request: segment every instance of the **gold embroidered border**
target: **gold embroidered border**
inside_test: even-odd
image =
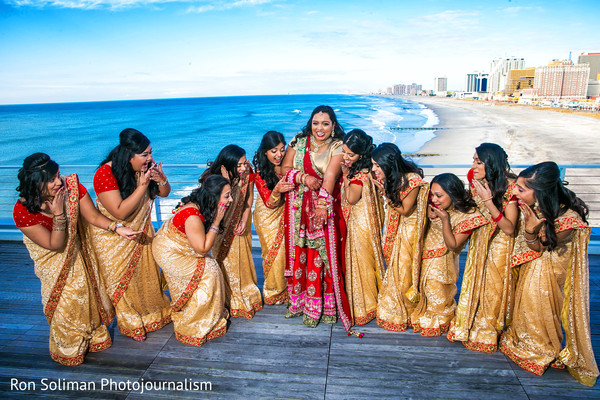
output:
[[[104,341],[99,343],[95,343],[95,344],[90,343],[89,348],[89,352],[98,352],[103,351],[111,347],[112,343],[110,336]]]
[[[448,250],[446,246],[440,248],[429,250],[424,251],[422,255],[422,259],[430,259],[440,257],[446,254]]]
[[[529,250],[524,252],[517,254],[511,256],[511,265],[510,263],[511,268],[518,266],[536,259],[540,257],[541,253],[533,250]]]
[[[255,312],[259,311],[263,308],[262,303],[254,303],[251,310],[235,309],[231,309],[231,313],[230,311],[232,317],[243,317],[247,319],[252,319],[255,314]]]
[[[223,336],[226,332],[226,326],[223,327],[211,332],[207,335],[201,338],[197,337],[184,335],[175,330],[176,339],[182,343],[195,346],[200,347],[209,341],[217,338]]]
[[[271,246],[267,255],[263,261],[263,268],[265,280],[268,275],[277,256],[281,248],[285,235],[285,220],[283,212],[279,221],[278,230],[274,241]]]
[[[143,242],[138,242],[130,260],[126,269],[126,270],[117,286],[117,288],[111,297],[111,301],[115,307],[127,289],[130,281],[132,278],[136,268],[137,267],[141,257],[143,249]],[[148,218],[145,226],[143,230],[143,237],[147,236],[151,222],[151,218]]]
[[[511,349],[504,345],[505,344],[501,341],[500,347],[500,351],[510,358],[514,362],[518,365],[523,369],[530,372],[540,376],[544,373],[547,367],[543,366],[521,358],[514,354]]]
[[[410,320],[407,320],[407,322],[399,324],[388,322],[378,317],[377,316],[376,321],[377,325],[386,330],[396,332],[402,332],[406,331],[409,326],[411,326]]]
[[[131,337],[135,337],[142,336],[149,332],[155,331],[163,327],[167,324],[171,322],[171,316],[169,315],[158,321],[147,324],[142,327],[131,329],[123,328],[119,325],[119,330],[124,336]]]
[[[75,236],[77,232],[77,226],[79,209],[78,204],[78,189],[77,180],[71,175],[66,181],[67,189],[69,193],[68,200],[69,224],[68,231],[69,237],[67,250],[65,248],[66,256],[63,265],[59,273],[44,309],[44,313],[50,325],[66,283],[73,260],[73,249],[76,241]]]
[[[364,316],[355,318],[354,321],[356,325],[365,325],[371,321],[376,318],[376,311],[373,311],[368,313]]]
[[[188,284],[185,289],[178,298],[171,306],[173,312],[177,312],[181,310],[193,295],[197,288],[200,282],[204,272],[205,266],[205,257],[200,257],[197,261],[195,270]]]
[[[287,289],[285,289],[285,291],[277,295],[269,297],[265,297],[264,299],[264,303],[268,305],[272,305],[281,304],[289,302],[289,294]]]
[[[474,217],[464,221],[457,225],[454,230],[454,233],[463,233],[481,226],[488,224],[487,218],[486,220],[482,215],[478,215]]]
[[[448,331],[450,324],[451,323],[443,324],[436,328],[422,328],[419,323],[415,323],[414,325],[413,323],[413,329],[415,333],[419,332],[421,336],[428,337],[435,337],[440,336]]]
[[[390,260],[391,255],[393,247],[395,241],[400,219],[400,214],[391,207],[389,207],[389,214],[387,223],[386,236],[384,240],[383,248],[383,252],[384,260],[387,266],[391,265]]]
[[[67,366],[78,366],[82,364],[84,360],[84,355],[86,354],[81,354],[77,356],[68,358],[57,355],[56,353],[50,352],[51,358],[56,362],[62,365]]]
[[[468,349],[472,351],[475,351],[485,353],[493,353],[497,351],[499,347],[495,344],[488,344],[469,341],[467,342],[463,342],[463,345]]]
[[[576,229],[586,228],[590,227],[580,219],[576,217],[567,217],[565,218],[560,218],[554,222],[555,230],[556,233],[571,229]]]

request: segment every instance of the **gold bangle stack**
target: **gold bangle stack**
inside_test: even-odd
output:
[[[55,231],[65,231],[66,229],[66,221],[67,221],[65,213],[64,212],[58,215],[53,215],[53,219],[52,230]]]

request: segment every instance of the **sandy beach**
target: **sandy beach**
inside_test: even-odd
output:
[[[492,142],[501,145],[507,153],[510,165],[531,165],[545,161],[554,161],[559,164],[600,164],[600,119],[588,116],[520,106],[487,103],[446,98],[413,96],[406,99],[420,103],[433,110],[440,120],[436,137],[429,141],[419,150],[418,154],[437,154],[414,159],[423,164],[471,164],[475,148],[482,142]],[[600,168],[590,169],[568,168],[565,178],[572,190],[588,204],[590,211],[588,222],[595,227],[600,227]],[[430,171],[425,170],[426,174],[437,174],[446,171],[437,168]],[[462,175],[467,171],[461,170],[446,170]],[[517,173],[522,168],[514,168]]]
[[[475,147],[484,142],[491,142],[499,144],[506,150],[511,164],[531,164],[551,160],[561,164],[600,164],[600,145],[598,141],[600,134],[600,119],[591,117],[548,110],[508,105],[485,103],[447,98],[412,96],[408,100],[420,103],[433,110],[438,116],[440,122],[436,137],[425,144],[418,152],[427,154],[434,153],[440,156],[431,156],[420,161],[433,164],[467,164],[471,163]]]

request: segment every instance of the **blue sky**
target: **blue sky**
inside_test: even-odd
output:
[[[418,83],[432,89],[434,76],[447,76],[449,89],[464,89],[465,74],[476,70],[487,72],[492,58],[510,56],[524,57],[526,66],[543,66],[553,59],[567,59],[571,50],[574,61],[581,52],[600,52],[600,9],[596,0],[546,1],[503,0],[499,1],[378,1],[184,0],[0,0],[0,104],[9,104],[158,98],[299,93],[359,93],[375,91],[399,83]]]

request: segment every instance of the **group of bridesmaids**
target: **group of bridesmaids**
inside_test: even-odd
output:
[[[171,218],[155,234],[150,219],[153,198],[169,196],[170,186],[161,165],[154,162],[149,140],[137,130],[127,129],[120,133],[120,143],[102,163],[95,176],[96,207],[75,174],[65,178],[59,175],[58,165],[42,152],[27,157],[19,171],[19,195],[13,214],[42,283],[42,300],[50,328],[50,353],[54,360],[66,365],[80,365],[87,351],[100,351],[112,345],[106,327],[116,317],[121,333],[140,341],[172,320],[179,341],[198,346],[225,333],[229,316],[250,318],[266,304],[287,304],[286,318],[302,316],[304,324],[314,327],[320,322],[335,323],[339,318],[349,335],[363,336],[350,327],[376,321],[384,330],[403,331],[410,327],[425,337],[446,334],[449,341],[460,341],[470,350],[492,353],[499,349],[526,370],[540,375],[550,366],[568,369],[577,380],[592,387],[599,373],[591,346],[587,247],[590,236],[585,203],[563,185],[557,164],[546,162],[529,167],[516,176],[511,172],[506,153],[496,144],[484,143],[475,149],[468,189],[456,175],[444,172],[427,182],[421,169],[390,142],[376,146],[365,132],[355,129],[345,134],[332,108],[320,105],[287,147],[283,134],[270,130],[264,136],[250,166],[244,150],[236,145],[225,146],[199,179],[199,187],[182,199]],[[252,219],[261,244],[264,274],[263,296],[259,291],[251,251],[251,225]],[[459,300],[456,304],[459,254],[469,241]],[[164,293],[167,284],[171,301]]]

